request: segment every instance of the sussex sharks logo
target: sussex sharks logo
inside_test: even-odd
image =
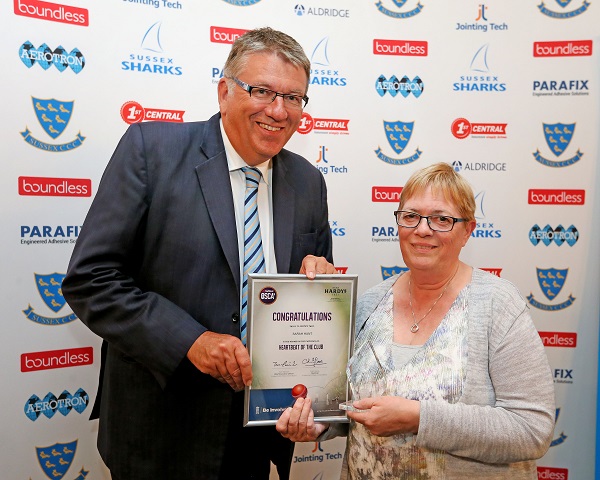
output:
[[[415,122],[406,122],[398,121],[392,122],[384,121],[384,132],[389,144],[396,154],[400,155],[404,151],[412,136]],[[387,163],[394,165],[407,165],[417,160],[423,153],[417,148],[414,154],[405,158],[393,158],[388,156],[383,153],[381,147],[378,147],[375,151],[378,158]]]
[[[568,269],[562,269],[550,268],[544,269],[540,268],[536,268],[539,287],[546,298],[551,301],[557,297],[563,288],[568,274]],[[556,305],[550,305],[541,303],[534,298],[533,293],[531,293],[527,298],[527,299],[531,305],[539,309],[547,311],[556,311],[564,309],[572,305],[575,300],[571,293],[566,301]]]
[[[66,129],[70,121],[73,111],[74,105],[74,101],[68,101],[53,99],[44,99],[32,97],[32,103],[35,114],[39,123],[48,136],[54,140],[61,136]],[[37,139],[32,134],[26,126],[26,130],[21,133],[25,141],[31,145],[39,149],[52,152],[63,152],[72,150],[80,146],[85,139],[79,132],[75,138],[67,143],[59,144],[50,144]]]
[[[56,443],[53,445],[45,447],[36,447],[36,453],[37,459],[42,470],[49,479],[56,480],[60,480],[64,477],[71,466],[77,449],[77,440],[66,443]],[[89,472],[82,467],[78,475],[74,480],[84,480],[87,476]]]
[[[385,280],[395,275],[408,271],[408,267],[393,266],[389,267],[381,266],[381,272],[383,280]]]
[[[538,7],[541,13],[552,18],[559,19],[567,19],[575,17],[587,11],[590,5],[590,1],[584,0],[582,4],[577,8],[573,10],[565,10],[572,0],[555,0],[559,7],[560,7],[564,10],[560,11],[551,10],[546,7],[543,0]]]
[[[564,123],[543,123],[543,131],[547,146],[554,155],[558,157],[566,151],[573,137],[575,130],[575,123],[566,124]],[[564,167],[572,165],[579,161],[583,155],[579,149],[573,157],[559,161],[550,160],[543,157],[538,149],[533,155],[536,160],[543,165],[551,167]]]

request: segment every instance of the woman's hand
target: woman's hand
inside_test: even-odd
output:
[[[281,415],[276,425],[277,431],[284,437],[296,442],[303,442],[316,441],[314,440],[330,426],[326,423],[318,423],[314,421],[314,413],[311,407],[311,402],[310,398],[298,398],[292,407],[288,407]]]
[[[391,396],[376,397],[366,398],[352,402],[357,409],[366,410],[365,412],[358,412],[348,411],[347,413],[349,418],[365,426],[371,434],[384,437],[396,434],[411,433],[416,434],[418,431],[420,418],[420,402],[416,400],[409,400],[404,398]]]

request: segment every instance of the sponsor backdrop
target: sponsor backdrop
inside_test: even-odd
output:
[[[547,350],[556,385],[556,428],[551,449],[539,462],[539,479],[593,479],[596,440],[599,264],[598,257],[599,64],[600,2],[596,0],[457,1],[407,0],[204,0],[64,0],[64,4],[34,0],[1,2],[4,125],[1,130],[2,262],[3,321],[0,360],[2,364],[2,477],[11,480],[110,478],[95,449],[97,423],[87,420],[96,394],[100,342],[76,318],[61,295],[61,284],[73,246],[107,161],[128,124],[145,121],[183,122],[206,119],[217,110],[216,86],[232,41],[247,29],[268,24],[292,34],[303,45],[313,64],[308,103],[299,131],[289,144],[324,174],[330,193],[330,226],[334,237],[336,262],[342,272],[359,274],[359,293],[403,268],[393,216],[400,190],[412,171],[437,161],[448,161],[472,183],[477,200],[477,227],[462,259],[516,283],[525,297]],[[294,478],[337,478],[345,440],[328,442],[298,445],[294,459]]]

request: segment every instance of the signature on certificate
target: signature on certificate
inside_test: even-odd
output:
[[[273,367],[282,368],[296,367],[297,365],[296,361],[295,360],[289,361],[290,360],[286,360],[282,361],[273,361]]]
[[[313,357],[315,356],[312,357],[303,359],[302,362],[303,366],[312,367],[318,366],[322,366],[326,365],[326,362],[325,362],[321,359],[318,357]]]

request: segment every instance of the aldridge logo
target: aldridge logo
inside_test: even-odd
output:
[[[58,4],[36,0],[14,0],[14,13],[17,15],[70,24],[82,26],[89,26],[89,14],[87,9]]]
[[[538,42],[534,42],[533,47],[533,57],[550,57],[573,56],[592,56],[592,40],[574,40],[572,41],[558,41]]]

